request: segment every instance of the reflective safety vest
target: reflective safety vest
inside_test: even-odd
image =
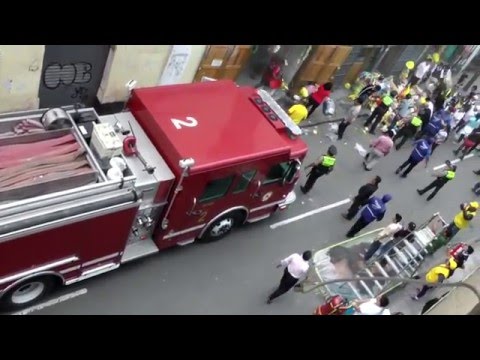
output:
[[[468,227],[468,220],[465,220],[464,215],[463,217],[463,212],[459,212],[454,218],[454,223],[459,229],[463,229],[467,227]],[[474,216],[476,215],[476,211],[468,211],[465,213],[473,215]]]
[[[439,280],[439,275],[443,275],[446,280],[450,275],[452,271],[446,265],[442,264],[437,266],[436,266],[427,272],[426,277],[426,281],[429,283],[437,283]]]
[[[323,158],[321,165],[325,167],[329,168],[334,166],[336,161],[336,158],[330,156],[324,155]]]
[[[418,128],[419,127],[422,125],[422,120],[418,117],[413,117],[413,120],[412,118],[411,123],[413,126]]]
[[[382,101],[384,105],[388,107],[393,103],[393,99],[388,95],[387,95],[383,97]]]
[[[456,174],[454,171],[449,170],[448,172],[447,170],[445,177],[447,180],[451,180],[454,179],[454,178]]]

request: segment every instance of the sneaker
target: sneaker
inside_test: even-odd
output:
[[[419,195],[423,195],[423,192],[420,190],[418,189],[416,190]]]
[[[407,178],[407,175],[405,174],[403,174],[399,177],[403,178]]]
[[[419,300],[417,296],[411,296],[411,299],[415,301],[418,301]]]
[[[400,173],[401,169],[400,168],[396,170],[395,173],[396,174],[398,175]]]

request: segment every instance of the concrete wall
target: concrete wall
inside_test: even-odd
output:
[[[117,45],[115,50],[111,50],[109,57],[106,64],[103,77],[97,96],[100,102],[104,104],[113,102],[124,101],[128,95],[125,85],[128,81],[133,79],[137,81],[137,87],[145,87],[157,85],[169,57],[172,47],[171,45]],[[204,53],[206,45],[192,45],[191,54],[189,58],[188,63],[178,83],[187,83],[192,82]]]
[[[6,112],[20,110],[29,110],[38,108],[39,104],[38,94],[45,47],[44,45],[0,45],[0,112]]]

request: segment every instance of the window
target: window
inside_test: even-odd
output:
[[[256,172],[256,170],[249,170],[251,171],[244,172],[242,175],[233,191],[234,194],[239,193],[240,193],[246,190],[251,181],[255,176]]]
[[[274,165],[269,171],[267,175],[265,180],[263,181],[263,185],[268,184],[274,183],[282,180],[286,174],[290,167],[288,162],[282,162],[282,163]]]
[[[234,175],[224,178],[211,181],[207,184],[204,191],[199,200],[199,202],[206,202],[214,200],[223,197],[227,192],[233,180]]]

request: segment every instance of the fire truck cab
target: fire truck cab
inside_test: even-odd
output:
[[[249,87],[241,87],[230,81],[211,82],[133,89],[125,111],[113,115],[99,116],[94,109],[75,109],[71,107],[5,114],[0,116],[0,155],[15,148],[11,144],[34,144],[38,141],[57,139],[63,136],[72,136],[90,168],[68,178],[52,177],[50,181],[24,178],[17,186],[11,180],[13,170],[25,173],[25,166],[8,167],[0,162],[0,303],[7,308],[21,308],[36,302],[57,285],[68,285],[116,269],[122,264],[175,245],[183,245],[198,241],[207,242],[221,239],[237,226],[267,218],[277,211],[284,209],[295,200],[294,188],[307,147],[301,138],[301,131],[281,108],[266,92]],[[100,124],[108,124],[112,138],[124,145],[113,154],[101,147],[91,132],[92,124],[94,128]],[[46,126],[40,133],[22,134],[2,133],[26,119],[40,120]],[[120,175],[111,176],[113,157],[125,164]],[[59,113],[64,115],[60,128],[47,127]]]

